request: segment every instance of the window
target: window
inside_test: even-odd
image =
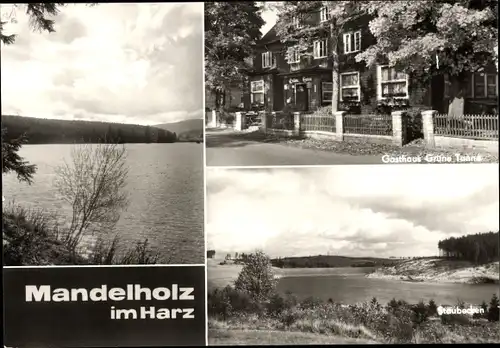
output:
[[[377,71],[378,79],[378,95],[379,99],[382,99],[390,97],[401,98],[409,98],[408,89],[408,75],[402,71],[397,69],[393,67],[385,66],[379,66]]]
[[[300,18],[296,16],[295,16],[293,17],[292,18],[292,23],[295,28],[298,29],[302,28],[302,22]]]
[[[329,20],[330,18],[330,14],[327,7],[322,7],[320,11],[320,22],[324,22]]]
[[[467,84],[466,91],[466,96],[473,98],[496,98],[498,95],[497,74],[491,73],[478,72],[471,75],[471,81]]]
[[[269,52],[266,52],[262,53],[262,68],[268,68],[274,65],[274,57],[273,53],[268,51]]]
[[[252,81],[251,84],[251,103],[253,104],[257,103],[260,104],[264,104],[264,83],[263,79],[258,81]]]
[[[328,55],[327,48],[327,40],[325,39],[323,40],[318,40],[313,42],[313,54],[314,58],[323,58],[327,56]]]
[[[349,53],[356,52],[361,50],[361,31],[355,31],[357,32],[353,32],[345,33],[343,36],[344,49],[344,53]]]
[[[331,82],[322,82],[322,103],[332,103],[333,95],[333,83]]]
[[[297,46],[294,46],[288,50],[288,60],[289,64],[298,63],[300,62],[300,54],[299,50]]]
[[[340,101],[360,101],[360,89],[359,72],[351,72],[347,73],[342,73],[340,76],[340,84],[341,88]]]

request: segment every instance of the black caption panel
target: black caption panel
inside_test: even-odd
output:
[[[4,341],[6,346],[95,347],[125,347],[154,346],[161,347],[173,345],[192,346],[206,346],[205,281],[205,270],[203,266],[185,266],[131,267],[60,267],[38,268],[4,268]]]

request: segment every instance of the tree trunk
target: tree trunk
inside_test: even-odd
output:
[[[332,47],[332,103],[331,105],[332,109],[332,113],[338,112],[339,90],[339,70],[338,39],[338,35],[333,29],[333,24],[331,24],[330,28]]]
[[[464,97],[465,93],[464,89],[464,85],[461,78],[458,76],[450,76],[449,82],[450,82],[448,101],[448,116],[462,116],[464,113]],[[447,82],[445,80],[445,85]]]

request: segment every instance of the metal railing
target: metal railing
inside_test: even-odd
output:
[[[498,140],[499,136],[498,130],[499,116],[498,115],[473,115],[451,116],[447,114],[436,114],[433,121],[434,123],[434,134],[451,137],[465,138],[485,140]]]
[[[343,121],[343,132],[346,134],[378,135],[381,136],[392,136],[393,131],[392,122],[392,116],[389,114],[371,114],[363,115],[349,114],[345,114]]]

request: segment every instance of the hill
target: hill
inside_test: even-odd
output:
[[[174,133],[158,127],[140,125],[90,121],[82,121],[51,119],[47,119],[19,116],[2,115],[2,128],[6,128],[7,132],[6,136],[6,140],[16,138],[26,132],[30,144],[58,144],[81,143],[94,143],[101,142],[105,140],[112,142],[125,143],[171,143],[177,141]]]
[[[154,126],[159,128],[164,129],[176,134],[179,141],[187,141],[192,140],[197,141],[201,140],[203,136],[204,120],[202,119],[190,119],[177,122],[161,124]]]
[[[499,261],[482,264],[477,264],[469,261],[443,257],[441,258],[419,258],[410,260],[406,260],[390,267],[382,267],[367,276],[371,278],[410,281],[423,282],[455,283],[475,284],[488,283],[499,284]]]
[[[400,262],[400,260],[368,257],[353,257],[329,255],[317,255],[319,256],[296,257],[289,257],[272,259],[271,262],[274,267],[283,268],[323,268],[346,267],[374,267],[394,265]]]

